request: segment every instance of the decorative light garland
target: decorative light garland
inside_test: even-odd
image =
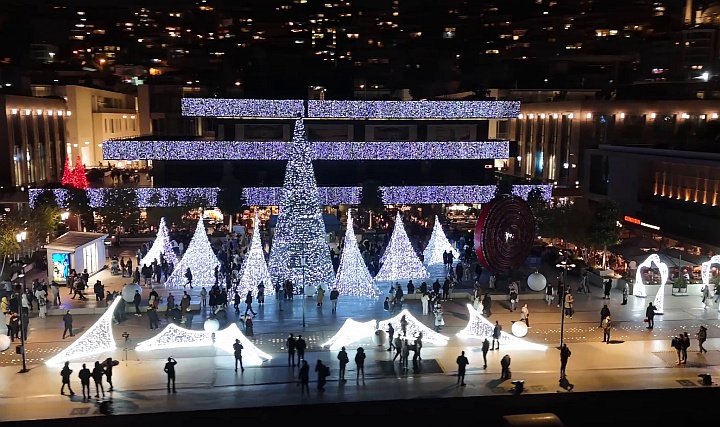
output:
[[[378,322],[378,329],[386,331],[388,328],[388,324],[392,324],[395,331],[396,336],[400,335],[402,330],[400,322],[403,315],[407,322],[407,337],[417,337],[420,332],[423,336],[423,342],[438,345],[445,345],[448,343],[449,337],[436,332],[428,327],[411,315],[407,309],[405,309],[393,318]]]
[[[165,221],[165,217],[162,217],[159,224],[156,238],[152,246],[145,256],[140,261],[139,266],[148,265],[148,266],[154,262],[160,263],[160,259],[161,253],[167,262],[177,266],[177,258],[171,243],[168,230]]]
[[[233,99],[211,98],[183,98],[181,105],[182,116],[203,117],[248,117],[271,118],[295,118],[299,116],[304,116],[305,112],[304,100],[277,100],[255,99]]]
[[[292,154],[287,164],[277,222],[269,260],[269,267],[274,285],[289,279],[296,286],[310,284],[315,286],[328,285],[334,281],[335,276],[326,239],[325,227],[322,215],[322,206],[320,202],[313,168],[309,153],[303,120],[299,117],[295,123]]]
[[[496,185],[468,185],[465,186],[379,186],[384,204],[476,204],[486,203],[494,198]],[[219,187],[191,187],[189,188],[134,188],[138,201],[138,207],[162,207],[197,206],[197,200],[202,200],[209,206],[216,206]],[[343,205],[358,205],[362,198],[362,187],[318,187],[318,196],[322,206]],[[283,187],[245,187],[243,193],[247,204],[255,206],[280,206]],[[552,185],[521,184],[513,186],[513,193],[525,199],[534,188],[540,189],[543,199],[550,202],[552,194]],[[103,207],[106,192],[112,191],[115,189],[91,188],[86,190],[90,201],[90,207],[95,208]],[[64,208],[68,206],[69,195],[66,189],[52,189],[60,207]],[[34,207],[38,195],[49,190],[34,188],[28,191],[30,208]]]
[[[321,346],[333,350],[340,350],[343,346],[347,346],[360,340],[373,337],[376,330],[377,320],[372,320],[365,322],[358,322],[350,318],[348,318],[338,332],[334,335],[326,342]]]
[[[394,229],[384,255],[384,261],[379,271],[375,277],[375,281],[392,281],[414,279],[424,279],[430,276],[427,270],[418,257],[406,233],[399,210],[396,216]]]
[[[509,158],[509,141],[450,141],[448,142],[310,142],[310,154],[313,160],[339,160],[346,161],[371,160],[501,159]],[[251,141],[154,141],[132,140],[110,140],[103,142],[103,159],[112,160],[287,160],[292,149],[292,142],[274,141],[261,142]]]
[[[256,211],[254,217],[254,222],[252,238],[249,250],[244,261],[241,266],[239,282],[237,288],[238,293],[244,298],[249,291],[257,297],[257,287],[262,281],[265,287],[264,295],[274,295],[274,287],[271,283],[271,278],[269,273],[261,240],[260,226],[260,221],[258,215],[258,211]]]
[[[74,342],[65,349],[45,362],[46,365],[57,366],[64,364],[65,361],[83,359],[103,353],[113,351],[117,348],[113,334],[112,327],[112,321],[113,315],[122,297],[117,297],[100,318],[81,336]]]
[[[460,338],[486,339],[492,340],[494,328],[494,324],[485,318],[482,314],[475,310],[471,304],[467,304],[470,316],[468,323],[465,328],[456,334]],[[514,349],[535,350],[545,351],[548,347],[540,344],[536,344],[514,336],[501,330],[500,337],[500,341],[503,346],[507,346]]]
[[[520,101],[343,101],[321,100],[308,100],[308,117],[317,118],[377,119],[487,119],[516,118],[520,112]]]
[[[437,215],[435,215],[435,220],[432,233],[429,241],[423,253],[424,257],[424,264],[427,266],[440,265],[444,264],[443,254],[447,251],[452,252],[455,261],[459,259],[459,252],[451,245],[444,232],[441,224]]]
[[[195,232],[182,258],[175,266],[173,271],[165,283],[165,287],[183,287],[187,284],[187,280],[185,276],[187,269],[190,268],[192,275],[192,286],[205,287],[213,286],[215,283],[214,268],[220,264],[209,242],[205,228],[203,218],[198,220]]]
[[[656,254],[651,254],[647,259],[637,266],[634,289],[634,295],[637,297],[646,297],[646,286],[643,281],[642,268],[651,268],[654,263],[661,275],[661,283],[653,304],[655,307],[655,314],[664,314],[664,288],[669,276],[669,270],[667,265],[661,261],[659,256]]]
[[[378,291],[358,247],[358,243],[354,231],[352,214],[348,210],[348,216],[344,243],[344,247],[334,284],[341,296],[342,295],[370,297],[377,297]]]

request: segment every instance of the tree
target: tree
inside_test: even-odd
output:
[[[603,263],[602,267],[606,268],[606,259],[607,247],[619,243],[621,229],[618,225],[620,218],[618,203],[609,199],[602,202],[595,207],[593,216],[589,228],[589,238],[591,243],[596,246],[603,248]]]
[[[63,169],[63,173],[61,183],[64,186],[70,186],[73,179],[73,170],[71,166],[70,167],[70,162],[69,157],[66,157]]]
[[[23,210],[20,215],[23,219],[23,229],[27,229],[27,239],[25,245],[30,248],[36,248],[46,244],[51,240],[55,238],[60,220],[60,215],[61,211],[57,205],[49,204],[36,204],[33,209],[28,208]]]
[[[220,264],[210,244],[204,224],[203,218],[199,218],[195,232],[183,256],[175,266],[173,271],[167,281],[165,286],[174,287],[184,286],[187,282],[185,275],[188,268],[191,270],[193,281],[193,286],[213,286],[215,282],[214,270],[217,265],[218,269]]]
[[[89,188],[89,183],[87,179],[84,165],[80,156],[78,156],[76,160],[76,166],[73,171],[70,184],[76,188],[81,189],[85,189]]]
[[[399,210],[398,210],[394,229],[384,255],[384,261],[379,271],[375,277],[375,281],[394,281],[404,279],[423,279],[429,277],[429,273],[417,255],[406,233]]]
[[[428,266],[440,264],[444,264],[443,254],[447,251],[451,252],[456,260],[459,259],[459,253],[449,242],[442,228],[442,226],[437,215],[435,217],[435,221],[430,239],[424,251],[424,264]]]
[[[138,265],[150,264],[155,261],[160,263],[161,254],[168,263],[175,265],[177,265],[177,259],[171,244],[168,230],[165,222],[165,218],[161,218],[159,224],[156,238],[151,248],[143,258]]]
[[[103,218],[102,223],[105,228],[110,231],[115,230],[121,226],[128,228],[138,225],[140,217],[137,194],[133,189],[105,189],[101,207],[97,209],[97,213]]]
[[[385,207],[382,197],[382,192],[379,187],[378,182],[370,180],[372,181],[365,181],[362,186],[361,198],[360,203],[360,208],[368,211],[370,219],[369,228],[372,228],[372,221],[373,213],[380,213],[384,211]]]
[[[270,286],[270,275],[268,269],[261,239],[260,226],[260,222],[257,210],[254,217],[253,232],[249,250],[241,267],[240,273],[240,277],[237,288],[240,295],[243,296],[250,292],[257,296],[257,287],[262,281],[265,286],[265,295],[274,294],[274,287]]]
[[[225,214],[230,216],[229,223],[230,230],[232,230],[234,215],[241,213],[245,208],[245,204],[243,190],[239,180],[232,176],[226,174],[223,179],[220,186],[220,190],[217,197],[217,207]]]
[[[20,228],[16,218],[7,217],[5,221],[0,222],[0,257],[2,257],[2,262],[0,265],[0,279],[2,279],[7,263],[8,258],[16,254],[20,251],[20,247],[16,239],[16,236]]]
[[[372,276],[370,274],[358,247],[358,243],[354,231],[352,215],[348,211],[348,216],[343,250],[334,285],[341,295],[351,295],[369,297],[375,297],[377,293]]]

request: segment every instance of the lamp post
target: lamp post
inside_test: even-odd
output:
[[[19,245],[20,245],[21,253],[21,257],[23,257],[23,259],[25,255],[23,242],[25,241],[27,237],[27,232],[25,231],[19,232],[21,233],[16,234],[16,240]]]
[[[563,279],[562,300],[560,301],[561,307],[561,319],[560,340],[560,344],[558,348],[562,348],[564,341],[564,329],[565,307],[565,302],[568,288],[567,283],[567,273],[568,269],[575,267],[575,264],[568,264],[567,261],[562,261],[555,266],[562,269],[563,269]]]

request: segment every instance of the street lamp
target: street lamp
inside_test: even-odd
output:
[[[16,240],[19,245],[20,243],[21,252],[23,258],[25,256],[23,244],[27,237],[27,232],[25,231],[19,232],[21,233],[16,234]]]
[[[560,344],[559,348],[561,349],[564,342],[564,329],[565,307],[565,302],[568,288],[567,283],[567,273],[568,269],[574,268],[577,266],[574,264],[568,264],[567,261],[562,261],[555,266],[562,269],[563,269],[563,279],[562,300],[560,301],[561,307],[561,321],[560,340]]]
[[[63,221],[67,221],[69,219],[70,213],[66,211],[67,212],[62,212],[60,216],[62,222]]]

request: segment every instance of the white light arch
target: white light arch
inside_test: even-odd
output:
[[[664,310],[664,288],[669,276],[669,271],[667,265],[661,261],[657,254],[652,254],[637,267],[634,289],[634,295],[637,297],[646,297],[645,285],[643,283],[641,270],[644,268],[650,268],[654,263],[660,271],[661,279],[661,283],[653,304],[656,308],[656,314],[663,314]]]
[[[720,255],[712,256],[710,260],[702,263],[701,266],[701,275],[702,281],[705,286],[709,286],[710,282],[710,273],[712,264],[720,264]],[[717,310],[720,311],[720,306]]]

